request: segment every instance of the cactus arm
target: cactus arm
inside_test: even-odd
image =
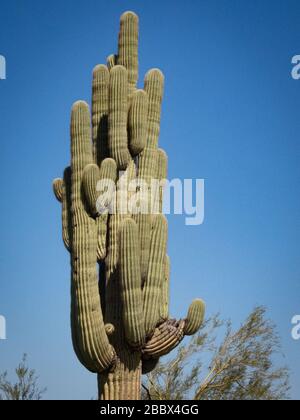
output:
[[[97,226],[95,220],[86,213],[82,199],[82,180],[84,169],[92,160],[92,150],[90,142],[91,137],[90,128],[90,118],[88,106],[83,102],[78,102],[73,105],[71,120],[71,160],[72,176],[71,180],[72,216],[73,231],[71,256],[73,297],[76,303],[72,305],[72,325],[76,330],[76,341],[81,353],[84,357],[85,365],[91,371],[98,372],[106,369],[112,365],[115,355],[114,350],[110,344],[105,329],[101,309],[97,275]]]
[[[116,163],[112,158],[107,158],[103,160],[100,168],[100,179],[98,184],[96,188],[98,197],[97,202],[98,212],[105,208],[109,207],[110,204],[114,196],[115,190],[115,183],[117,179],[117,168]]]
[[[53,191],[57,200],[60,202],[62,202],[63,186],[63,180],[61,178],[57,178],[53,180]]]
[[[141,251],[141,271],[143,284],[146,279],[149,261],[152,213],[156,198],[151,193],[149,188],[153,179],[159,179],[159,157],[157,149],[159,130],[156,126],[160,121],[161,103],[163,94],[164,80],[162,73],[158,70],[154,69],[149,71],[145,77],[144,84],[144,89],[147,94],[148,111],[147,114],[147,139],[146,146],[140,154],[138,158],[138,178],[145,182],[148,187],[146,198],[148,207],[148,214],[139,214],[135,216],[139,231]]]
[[[139,247],[138,232],[136,224],[133,220],[128,218],[123,221],[119,230],[120,239],[119,240],[119,260],[120,274],[121,296],[123,311],[123,317],[125,336],[128,343],[135,348],[141,348],[145,340],[142,292],[139,253]]]
[[[107,227],[108,217],[108,208],[113,197],[114,190],[111,188],[111,184],[114,184],[116,180],[116,164],[112,159],[107,158],[102,161],[100,170],[96,164],[88,164],[84,169],[82,183],[87,209],[91,216],[95,218],[97,223],[98,229],[97,260],[100,261],[104,259],[106,255]],[[106,187],[109,192],[104,192]]]
[[[118,169],[125,170],[129,163],[131,158],[128,148],[127,133],[127,101],[128,89],[127,72],[124,67],[117,65],[111,69],[110,73],[109,94],[109,115],[108,119],[109,123],[109,148],[110,156],[116,161]]]
[[[128,119],[129,137],[130,142],[129,145],[130,150],[133,156],[135,156],[142,152],[146,145],[147,133],[147,123],[148,101],[147,95],[144,90],[137,90],[133,93],[130,106]]]
[[[141,195],[141,200],[146,200],[144,205],[147,209],[146,215],[145,213],[139,213],[133,217],[136,220],[138,227],[140,239],[141,253],[141,268],[142,282],[144,283],[146,280],[148,268],[150,251],[151,229],[152,216],[151,213],[151,206],[153,198],[151,192],[151,180],[156,178],[157,168],[157,151],[146,147],[139,156],[138,163],[138,177],[142,185],[140,193]]]
[[[158,140],[160,131],[160,125],[161,107],[164,89],[164,77],[162,73],[159,69],[152,69],[146,74],[144,84],[144,89],[148,96],[148,146],[152,148],[156,148],[158,144]]]
[[[185,321],[183,320],[175,321],[177,320],[167,320],[156,328],[154,333],[150,340],[147,342],[142,351],[143,353],[143,359],[155,358],[155,359],[167,354],[171,351],[181,342],[184,337],[184,329]]]
[[[67,167],[64,172],[64,179],[58,178],[54,179],[53,184],[53,189],[55,196],[60,203],[61,201],[62,207],[62,236],[64,244],[67,250],[70,251],[71,226],[70,205],[70,184],[71,180],[70,167]]]
[[[138,43],[139,23],[138,16],[134,13],[129,11],[124,13],[121,17],[120,22],[120,27],[118,45],[118,64],[124,66],[128,71],[128,80],[130,94],[135,89],[138,78]]]
[[[97,65],[94,69],[93,73],[92,94],[92,116],[93,138],[93,144],[94,158],[100,170],[98,174],[95,167],[93,172],[99,176],[97,181],[109,180],[116,181],[116,173],[117,169],[114,161],[108,157],[109,153],[108,146],[108,115],[109,73],[108,68],[104,65]],[[97,256],[98,261],[104,260],[107,252],[106,246],[107,237],[108,212],[106,209],[110,202],[102,202],[100,204],[97,197],[102,196],[103,192],[96,182],[93,187],[92,195],[89,201],[92,201],[92,206],[94,211],[97,216],[98,235]],[[103,208],[99,215],[99,207]],[[111,197],[106,198],[110,201]]]
[[[187,317],[185,321],[184,334],[187,335],[192,335],[196,333],[199,329],[203,322],[205,313],[205,303],[200,299],[195,299],[191,304],[188,311]]]
[[[107,158],[102,161],[100,169],[97,164],[89,164],[84,168],[82,180],[82,188],[84,195],[87,209],[92,217],[97,218],[97,216],[101,214],[108,208],[113,197],[114,189],[112,188],[115,184],[117,174],[116,173],[116,165],[114,159]]]
[[[109,75],[109,71],[105,65],[97,65],[93,71],[92,94],[92,128],[93,144],[94,160],[100,168],[102,160],[108,157],[108,97]]]
[[[144,307],[145,329],[146,336],[150,336],[161,319],[160,317],[161,299],[161,290],[164,274],[164,261],[166,253],[167,237],[167,221],[163,215],[154,216],[151,240],[150,248],[149,265],[147,277],[143,290],[144,300]]]
[[[72,343],[74,351],[78,359],[82,365],[92,373],[96,372],[94,363],[87,357],[86,358],[80,342],[77,325],[78,314],[76,304],[76,299],[74,283],[71,281],[71,314],[70,318],[71,322],[71,331]]]
[[[65,167],[63,179],[64,181],[63,185],[62,206],[62,235],[64,244],[68,251],[72,250],[71,249],[72,239],[72,230],[71,207],[71,168],[70,166],[66,168]]]
[[[100,171],[98,165],[91,163],[84,168],[82,179],[82,188],[84,195],[86,206],[87,211],[89,212],[91,216],[96,218],[97,214],[97,210],[96,206],[97,200],[97,184],[100,178]]]
[[[108,219],[108,209],[112,201],[114,196],[115,190],[110,187],[116,182],[117,174],[117,169],[116,164],[114,160],[110,158],[105,158],[102,162],[100,169],[100,183],[98,183],[97,190],[98,199],[96,204],[98,212],[102,209],[102,212],[98,216],[97,220],[98,226],[98,238],[97,253],[98,261],[101,261],[105,259],[107,251],[107,241]],[[99,281],[103,281],[104,277]],[[103,200],[100,198],[103,196]],[[106,185],[107,187],[107,192],[106,189]]]
[[[205,303],[200,299],[195,299],[191,304],[189,308],[187,319],[178,321],[174,320],[168,320],[159,325],[155,330],[153,335],[143,348],[143,360],[148,360],[156,359],[170,352],[181,342],[185,335],[193,335],[198,331],[203,322],[205,310]],[[148,373],[151,368],[151,364],[149,362]]]

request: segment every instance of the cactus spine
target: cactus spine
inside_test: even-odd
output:
[[[79,361],[90,371],[98,374],[99,398],[108,400],[121,399],[140,399],[141,374],[151,371],[157,364],[159,357],[171,351],[187,335],[194,334],[199,328],[204,318],[204,302],[197,298],[191,305],[186,319],[177,321],[169,318],[169,291],[170,263],[167,254],[167,221],[162,214],[163,182],[154,190],[150,188],[152,179],[162,181],[167,177],[167,157],[165,152],[158,148],[161,108],[164,85],[164,76],[159,69],[150,70],[146,75],[143,90],[136,88],[138,76],[138,18],[132,11],[122,14],[119,37],[118,54],[108,56],[107,65],[97,65],[93,70],[92,103],[91,116],[88,105],[80,100],[73,105],[71,116],[71,166],[66,168],[63,179],[54,179],[53,186],[55,196],[62,204],[62,224],[63,240],[71,255],[71,323],[73,346]],[[134,194],[139,197],[139,210],[129,207]],[[127,186],[135,182],[133,190]]]

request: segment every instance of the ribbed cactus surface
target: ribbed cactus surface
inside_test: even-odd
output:
[[[63,240],[71,255],[71,322],[73,345],[78,359],[90,371],[98,374],[99,398],[108,400],[121,399],[139,399],[141,390],[141,374],[151,371],[156,365],[160,356],[165,355],[178,345],[185,335],[194,334],[199,328],[204,318],[204,303],[199,298],[192,302],[186,318],[178,321],[169,318],[169,297],[170,263],[167,253],[167,220],[162,214],[163,182],[167,175],[167,155],[158,145],[164,77],[160,70],[152,69],[146,75],[143,89],[137,89],[138,69],[138,18],[132,11],[122,14],[119,37],[118,53],[108,56],[107,65],[97,65],[93,70],[92,103],[91,113],[86,102],[78,101],[73,106],[71,116],[71,165],[65,169],[63,179],[55,179],[53,185],[55,196],[62,204],[62,226]],[[150,188],[154,179],[161,182],[155,188]]]

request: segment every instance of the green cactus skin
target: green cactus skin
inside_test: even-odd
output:
[[[55,178],[53,182],[53,191],[55,195],[55,196],[59,202],[62,202],[63,188],[64,188],[63,184],[63,180],[60,178]]]
[[[92,127],[94,160],[98,165],[100,167],[102,161],[109,156],[108,147],[108,103],[109,71],[105,65],[97,65],[93,71],[92,94]]]
[[[185,335],[192,335],[196,333],[199,329],[204,319],[205,311],[205,303],[200,299],[195,299],[191,304],[189,308],[187,317],[185,321],[185,326],[184,331]]]
[[[73,229],[72,228],[71,205],[71,166],[65,168],[63,176],[63,184],[62,207],[62,229],[63,241],[68,251],[70,251],[72,236]]]
[[[84,169],[82,179],[82,190],[84,194],[85,203],[88,211],[92,217],[96,217],[97,213],[97,209],[96,206],[98,195],[96,187],[98,182],[100,179],[100,170],[97,164],[88,164]]]
[[[143,291],[144,293],[144,306],[145,328],[146,337],[150,337],[153,333],[156,326],[161,320],[160,316],[161,306],[161,292],[165,271],[164,265],[165,261],[167,241],[167,221],[163,215],[158,215],[154,217],[153,223],[150,247],[149,266],[146,280]]]
[[[109,114],[108,118],[109,128],[109,149],[111,157],[116,161],[118,169],[125,170],[130,162],[131,157],[128,149],[127,134],[128,91],[127,70],[122,66],[117,65],[112,68],[110,73],[109,96]]]
[[[159,325],[155,330],[153,335],[149,341],[147,342],[142,351],[143,353],[143,359],[149,360],[150,359],[156,359],[162,356],[167,354],[171,351],[181,342],[184,337],[184,333],[185,321],[183,320],[178,321],[174,320],[167,320],[167,321]]]
[[[119,259],[120,271],[121,293],[121,297],[123,309],[123,321],[126,326],[125,332],[125,336],[128,343],[137,348],[141,348],[145,342],[145,327],[143,309],[143,303],[141,279],[140,266],[140,262],[138,232],[137,226],[133,219],[125,219],[122,224],[119,230],[120,239],[119,244]]]
[[[160,162],[158,149],[157,148],[158,142],[161,107],[164,85],[164,77],[159,69],[152,69],[146,75],[144,81],[144,89],[148,97],[147,142],[145,149],[140,154],[138,161],[138,177],[147,184],[150,189],[152,179],[160,179],[161,174],[158,166]],[[141,253],[141,264],[142,282],[144,283],[146,279],[149,261],[150,249],[150,237],[152,218],[152,203],[155,202],[155,197],[151,196],[149,189],[146,194],[148,198],[147,202],[149,215],[137,215],[136,218],[140,235]]]
[[[142,90],[136,90],[132,96],[128,119],[129,135],[130,142],[129,147],[131,152],[133,156],[137,156],[138,154],[142,152],[146,145],[147,135],[147,124],[148,102],[148,98],[146,93]]]
[[[70,238],[72,234],[71,219],[70,211],[71,211],[70,195],[71,179],[71,168],[67,167],[64,172],[64,179],[56,178],[53,182],[53,190],[56,197],[58,201],[62,203],[62,238],[66,248],[70,252]]]
[[[96,218],[97,222],[98,230],[97,259],[100,261],[104,259],[106,254],[107,220],[108,222],[108,207],[112,199],[113,192],[109,190],[106,195],[107,199],[99,203],[98,197],[101,192],[101,181],[105,182],[105,186],[107,180],[116,181],[116,162],[109,158],[105,158],[102,162],[100,170],[97,164],[88,164],[84,169],[82,180],[82,190],[84,194],[86,209],[92,217]]]
[[[148,148],[157,148],[160,131],[160,125],[161,107],[164,89],[164,77],[162,73],[159,69],[152,69],[146,74],[144,84],[144,89],[148,96]]]
[[[76,331],[73,335],[77,341],[74,347],[79,348],[80,356],[84,361],[85,367],[94,372],[99,372],[111,366],[115,356],[115,352],[108,339],[106,334],[100,306],[100,297],[98,291],[98,285],[96,265],[97,259],[97,225],[94,219],[89,216],[85,210],[81,195],[82,181],[84,169],[92,160],[91,148],[90,117],[88,105],[80,101],[73,105],[71,120],[71,202],[72,232],[72,248],[71,255],[73,298],[76,304],[71,315],[73,319],[72,324]]]
[[[126,12],[121,16],[120,23],[120,27],[118,47],[118,64],[124,66],[128,71],[128,86],[130,95],[135,88],[138,78],[138,45],[139,23],[138,17],[135,13],[131,12]]]
[[[168,163],[168,159],[167,155],[165,151],[161,149],[158,149],[158,178],[160,182],[160,184],[158,194],[158,203],[159,212],[163,214],[163,196],[165,181],[167,179]]]
[[[90,371],[98,374],[99,399],[108,400],[132,400],[141,398],[141,375],[154,369],[162,355],[167,354],[179,344],[185,335],[195,334],[203,321],[205,306],[200,298],[193,301],[188,311],[187,318],[179,320],[169,319],[170,262],[167,253],[167,222],[162,213],[164,181],[167,176],[167,154],[158,146],[164,78],[160,70],[152,69],[146,74],[143,91],[136,88],[138,76],[138,17],[132,12],[126,12],[121,16],[118,53],[108,56],[107,65],[97,65],[93,71],[91,116],[87,103],[78,100],[73,106],[71,116],[71,166],[65,169],[63,179],[55,179],[53,183],[54,194],[62,206],[62,225],[63,241],[70,252],[71,262],[71,326],[73,346],[79,361]],[[148,210],[145,214],[137,213],[128,214],[127,207],[135,193],[139,195],[141,207]],[[126,183],[138,179],[137,189],[129,191]],[[159,187],[149,196],[152,179],[160,182]],[[106,180],[110,180],[110,186],[107,191]],[[143,182],[147,182],[147,187],[143,189]],[[113,214],[109,214],[109,209],[114,209]]]
[[[166,320],[169,318],[169,303],[170,275],[170,259],[168,255],[166,255],[164,261],[164,270],[161,291],[161,301],[160,312],[161,310],[160,317],[161,319]]]

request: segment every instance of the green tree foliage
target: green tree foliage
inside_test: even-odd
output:
[[[200,329],[199,333],[178,349],[174,357],[158,365],[155,370],[148,374],[143,385],[143,398],[157,400],[180,400],[184,399],[207,400],[278,400],[289,399],[289,375],[287,367],[277,367],[280,354],[280,341],[274,324],[266,318],[266,308],[257,306],[238,330],[234,331],[231,322],[221,321],[219,314],[207,320]],[[276,367],[273,363],[276,358]]]
[[[42,396],[47,389],[40,389],[37,383],[38,379],[35,373],[35,370],[30,369],[27,365],[27,357],[24,353],[22,360],[18,366],[15,370],[17,381],[13,383],[9,381],[7,372],[0,374],[0,400],[41,400]]]

